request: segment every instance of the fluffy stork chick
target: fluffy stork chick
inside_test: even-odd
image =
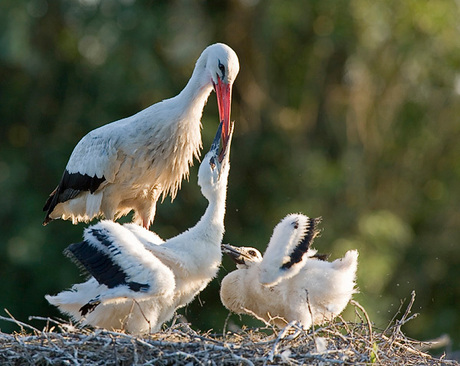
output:
[[[331,320],[342,312],[355,292],[355,282],[358,254],[356,250],[349,250],[343,258],[330,262],[309,247],[319,232],[317,227],[321,219],[312,219],[300,214],[289,214],[275,228],[267,249],[262,257],[257,249],[245,247],[236,247],[226,244],[222,244],[222,250],[229,255],[237,264],[237,270],[230,273],[222,279],[220,294],[221,300],[225,307],[234,313],[255,315],[267,322],[271,322],[280,327],[284,327],[288,322],[299,321],[305,328]]]
[[[220,119],[223,123],[222,137],[227,138],[229,133],[232,86],[239,71],[239,63],[236,53],[227,45],[219,43],[207,47],[196,62],[195,68],[189,81],[181,93],[174,97],[155,104],[132,116],[105,125],[90,132],[80,140],[72,152],[59,185],[50,195],[43,209],[46,213],[44,225],[55,219],[69,219],[75,224],[81,221],[87,222],[95,217],[103,216],[107,219],[114,220],[134,210],[134,222],[148,228],[154,219],[157,201],[161,195],[165,198],[169,193],[173,200],[183,179],[188,177],[189,169],[194,157],[198,157],[201,147],[201,118],[203,109],[212,90],[216,91]]]
[[[171,319],[175,310],[188,304],[216,275],[221,263],[221,242],[223,237],[226,194],[229,169],[229,159],[231,139],[233,131],[233,122],[227,138],[223,140],[222,151],[219,155],[219,150],[222,122],[213,144],[200,166],[198,176],[198,183],[204,196],[210,202],[198,224],[177,236],[165,241],[150,231],[134,224],[122,225],[106,220],[86,229],[84,235],[84,241],[70,245],[64,252],[92,276],[88,281],[73,286],[70,290],[61,292],[55,296],[45,296],[49,302],[82,324],[111,329],[121,329],[137,334],[158,331],[163,323]]]

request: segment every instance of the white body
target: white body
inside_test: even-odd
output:
[[[220,294],[221,300],[225,307],[235,313],[255,315],[260,318],[281,327],[292,321],[299,321],[305,327],[309,327],[313,324],[320,324],[331,320],[342,312],[355,292],[355,283],[358,255],[356,250],[349,250],[343,258],[330,262],[312,258],[316,250],[309,249],[296,269],[285,270],[285,275],[278,278],[271,284],[267,284],[266,278],[268,272],[277,273],[281,263],[285,262],[286,258],[281,257],[277,260],[269,255],[284,252],[283,248],[291,239],[293,234],[287,231],[284,236],[280,231],[288,228],[278,226],[275,230],[266,252],[262,260],[260,254],[252,261],[248,261],[243,265],[238,265],[238,269],[228,274],[222,281]]]
[[[108,219],[113,220],[135,210],[134,222],[148,227],[154,219],[157,201],[161,195],[175,197],[183,179],[187,177],[194,157],[198,157],[201,146],[201,116],[208,97],[220,77],[227,85],[232,85],[239,71],[238,57],[231,48],[223,44],[215,44],[205,49],[197,62],[193,73],[188,83],[179,95],[153,105],[130,117],[103,126],[92,131],[82,138],[73,151],[67,165],[65,174],[80,174],[81,176],[105,178],[95,191],[81,190],[75,197],[44,208],[49,210],[45,224],[52,219],[69,219],[76,223],[80,221],[88,221],[95,217],[103,215]],[[218,67],[222,61],[226,68],[226,73],[222,76]],[[59,186],[50,196],[59,192],[68,188]]]
[[[358,253],[354,250],[346,253],[345,257],[331,263],[315,259],[308,260],[303,269],[299,274],[272,287],[262,285],[259,281],[259,266],[254,265],[247,269],[239,269],[228,274],[222,281],[220,294],[222,302],[227,309],[239,314],[254,314],[268,322],[272,321],[281,328],[291,321],[299,321],[304,327],[308,327],[312,324],[320,324],[331,320],[342,312],[355,292],[354,283]]]
[[[108,329],[122,329],[132,333],[154,332],[160,329],[161,325],[172,317],[176,309],[189,303],[216,275],[221,263],[221,251],[220,246],[224,232],[224,223],[226,192],[229,167],[229,152],[225,157],[221,165],[221,169],[217,169],[215,164],[210,162],[210,153],[208,153],[200,166],[198,182],[209,203],[205,213],[196,225],[183,233],[164,242],[156,234],[133,224],[120,225],[109,221],[103,221],[85,230],[85,240],[89,243],[96,241],[95,231],[106,236],[106,244],[96,243],[101,252],[106,251],[114,265],[119,265],[127,276],[128,281],[149,285],[147,291],[133,291],[128,286],[122,285],[110,288],[100,283],[93,277],[84,283],[73,286],[71,290],[62,292],[55,296],[46,296],[47,300],[62,311],[81,323]],[[96,300],[100,303],[83,318],[81,314],[82,306]]]

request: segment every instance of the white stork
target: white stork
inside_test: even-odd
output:
[[[221,242],[223,237],[226,193],[229,168],[229,153],[233,128],[232,122],[229,133],[223,140],[222,151],[219,156],[219,146],[222,122],[213,144],[200,166],[198,176],[198,180],[202,193],[209,202],[205,213],[196,225],[179,235],[168,240],[164,241],[154,233],[134,224],[121,225],[111,221],[105,220],[85,230],[83,242],[72,244],[64,252],[92,276],[88,281],[73,286],[70,290],[61,292],[55,296],[45,295],[46,299],[62,311],[81,323],[108,329],[122,329],[132,333],[142,333],[158,331],[163,323],[172,318],[175,310],[188,304],[216,275],[221,263]]]
[[[107,124],[90,132],[79,141],[71,155],[59,185],[50,195],[43,210],[47,212],[43,224],[59,218],[72,220],[74,224],[81,221],[87,222],[95,217],[103,215],[106,219],[114,220],[135,210],[134,222],[148,228],[154,219],[157,201],[162,194],[164,199],[169,193],[174,198],[181,184],[182,179],[188,177],[189,169],[194,157],[198,157],[201,146],[201,119],[203,108],[213,88],[216,92],[220,119],[223,123],[223,138],[227,137],[229,129],[232,87],[239,70],[237,54],[227,45],[219,43],[206,48],[197,61],[191,78],[181,93],[176,96],[153,105],[130,117]]]
[[[257,249],[246,247],[236,247],[226,244],[222,244],[222,250],[229,255],[237,264],[238,269],[230,273],[222,280],[220,293],[221,301],[230,311],[240,314],[250,314],[281,327],[292,321],[299,321],[305,328],[331,320],[342,312],[355,292],[355,282],[358,253],[355,249],[348,251],[343,258],[330,262],[326,261],[324,256],[316,254],[316,250],[309,248],[318,232],[317,227],[321,219],[312,219],[300,214],[290,214],[276,226],[263,258]]]

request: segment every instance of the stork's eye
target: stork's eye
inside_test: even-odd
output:
[[[249,255],[254,257],[257,256],[256,252],[253,250],[249,250],[248,253]]]
[[[225,66],[219,61],[218,67],[222,74],[222,78],[226,77],[225,76]]]

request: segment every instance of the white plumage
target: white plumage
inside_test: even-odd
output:
[[[238,269],[228,274],[222,281],[220,295],[222,302],[230,311],[240,314],[251,314],[282,327],[292,321],[299,321],[305,328],[331,320],[342,312],[355,292],[355,282],[358,254],[356,250],[349,250],[343,258],[330,262],[321,259],[325,256],[317,255],[315,250],[309,248],[314,238],[318,233],[317,227],[319,220],[309,218],[300,214],[291,214],[286,217],[276,226],[263,258],[257,249],[245,247],[234,247],[224,243],[221,248],[234,259],[237,264]]]
[[[203,108],[213,88],[217,95],[220,118],[224,123],[222,134],[226,139],[229,129],[232,85],[239,71],[238,57],[228,45],[217,43],[206,48],[197,61],[191,78],[181,93],[174,97],[155,104],[130,117],[103,126],[92,131],[82,138],[73,151],[58,187],[51,193],[43,209],[47,212],[44,222],[45,225],[53,219],[70,219],[74,223],[81,221],[87,221],[102,215],[107,219],[114,220],[134,210],[135,214],[134,221],[148,228],[154,219],[157,201],[162,194],[165,198],[169,193],[173,199],[181,185],[182,179],[188,177],[189,169],[194,157],[198,157],[201,146],[201,119]]]
[[[221,263],[221,243],[224,231],[224,223],[226,192],[229,169],[229,154],[233,125],[223,142],[222,152],[219,156],[219,146],[222,122],[212,146],[199,167],[198,180],[202,193],[209,202],[205,213],[197,224],[180,235],[164,241],[156,234],[134,224],[121,225],[107,220],[101,222],[85,230],[83,242],[72,244],[66,249],[66,253],[93,276],[86,282],[74,285],[70,290],[61,292],[55,296],[45,295],[46,299],[62,311],[81,323],[109,329],[123,329],[132,333],[157,332],[163,323],[172,317],[176,309],[187,304],[215,277]]]

